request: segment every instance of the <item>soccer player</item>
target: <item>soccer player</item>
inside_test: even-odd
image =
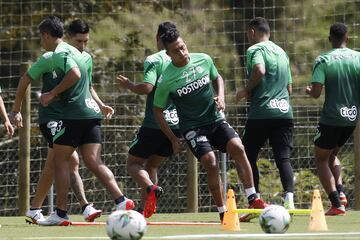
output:
[[[142,125],[135,138],[130,145],[128,156],[127,165],[128,172],[132,177],[140,186],[142,190],[142,200],[138,211],[146,217],[150,217],[156,210],[156,201],[163,193],[163,189],[157,185],[158,181],[157,172],[158,168],[163,160],[172,154],[172,147],[171,143],[167,137],[160,129],[154,117],[153,110],[153,100],[157,82],[162,72],[164,71],[171,61],[170,57],[166,53],[160,37],[163,34],[169,29],[176,29],[175,25],[169,22],[163,22],[158,27],[156,38],[158,52],[147,57],[144,63],[144,79],[142,83],[137,84],[131,81],[127,78],[121,75],[117,77],[122,88],[127,89],[137,94],[146,94],[147,96],[145,115]],[[178,126],[178,119],[175,107],[171,104],[164,109],[164,116],[175,136],[180,137]]]
[[[53,182],[54,170],[54,157],[52,147],[52,133],[55,133],[57,125],[56,120],[60,118],[62,113],[61,106],[59,101],[55,101],[45,108],[39,105],[39,123],[40,129],[43,135],[48,142],[49,147],[47,157],[44,168],[38,182],[35,195],[31,202],[31,206],[26,215],[27,222],[36,224],[39,219],[43,220],[44,218],[41,212],[41,207]],[[20,113],[21,103],[27,88],[31,81],[35,81],[41,78],[43,82],[43,87],[42,92],[47,91],[54,87],[58,79],[54,76],[52,67],[52,52],[47,52],[40,57],[37,62],[33,64],[26,74],[21,79],[17,91],[15,102],[11,111],[12,120],[17,127],[22,127],[22,117]],[[84,191],[82,180],[79,174],[79,158],[75,150],[69,159],[70,165],[70,183],[74,193],[81,206],[84,217],[86,221],[92,221],[101,215],[102,211],[94,208],[87,200]],[[89,27],[83,20],[74,20],[69,26],[69,43],[83,51],[85,47],[89,38]],[[107,118],[112,116],[113,110],[110,106],[104,105],[100,99],[97,104],[101,107],[103,115]],[[92,95],[94,99],[98,98],[96,92],[92,89]],[[84,52],[84,54],[90,58],[90,55]],[[83,46],[78,42],[86,44]],[[91,68],[89,72],[91,77]]]
[[[159,124],[161,129],[171,141],[174,153],[180,152],[182,141],[172,132],[164,118],[163,112],[170,98],[176,107],[179,118],[179,126],[180,130],[192,152],[200,161],[207,173],[208,186],[217,207],[222,222],[225,210],[227,210],[224,204],[223,191],[219,174],[219,167],[212,147],[215,147],[222,152],[226,152],[230,154],[234,160],[236,168],[244,186],[246,195],[251,208],[263,208],[267,205],[261,199],[257,197],[253,182],[251,167],[246,156],[242,143],[238,135],[235,131],[225,120],[221,111],[225,110],[224,93],[224,85],[223,80],[216,68],[210,56],[202,53],[189,53],[186,45],[184,41],[179,35],[176,29],[171,29],[161,36],[161,38],[166,50],[172,61],[160,77],[154,99],[154,109],[155,117]],[[215,87],[216,95],[214,92]]]
[[[0,116],[3,121],[3,124],[9,138],[12,137],[13,133],[14,133],[14,129],[8,117],[6,109],[2,98],[1,95],[0,96]],[[2,91],[0,86],[0,94],[1,94]]]
[[[311,86],[306,87],[306,93],[313,98],[319,98],[321,94],[323,87],[325,88],[325,99],[316,134],[314,138],[315,150],[315,157],[317,172],[321,183],[327,193],[332,206],[326,213],[326,215],[345,215],[346,196],[344,194],[344,189],[341,183],[340,171],[341,167],[337,155],[340,149],[346,142],[351,135],[357,123],[360,100],[359,92],[360,86],[360,53],[351,49],[347,48],[348,34],[348,30],[346,25],[342,23],[336,23],[330,26],[329,40],[333,49],[318,56],[315,60],[312,73]],[[341,195],[343,202],[339,199]]]
[[[83,158],[84,162],[88,169],[91,170],[111,194],[115,202],[117,209],[130,209],[134,208],[134,202],[123,195],[118,186],[111,170],[104,165],[101,159],[101,135],[100,128],[101,116],[99,107],[90,94],[90,80],[88,74],[89,67],[87,66],[86,57],[77,49],[62,41],[63,25],[61,21],[56,17],[52,16],[44,19],[39,25],[40,37],[42,46],[48,51],[53,51],[52,57],[53,65],[53,74],[60,78],[60,81],[56,82],[56,86],[41,95],[40,100],[41,104],[46,107],[53,101],[59,101],[62,111],[61,118],[57,120],[57,127],[54,131],[53,140],[53,146],[55,169],[55,185],[57,197],[56,202],[57,207],[55,212],[44,220],[38,220],[37,223],[41,225],[66,225],[70,224],[67,214],[67,195],[70,182],[69,171],[69,164],[68,160],[78,146]]]
[[[248,28],[247,35],[249,41],[252,46],[247,50],[247,71],[249,75],[247,85],[244,89],[239,90],[236,95],[237,102],[245,97],[249,97],[250,103],[248,117],[244,131],[245,133],[243,138],[246,154],[250,162],[254,179],[255,188],[258,194],[260,193],[259,186],[259,171],[257,166],[258,154],[267,139],[272,147],[276,165],[279,170],[281,182],[285,193],[284,207],[288,209],[295,209],[293,197],[294,187],[293,170],[290,161],[291,150],[293,145],[293,114],[289,99],[289,95],[292,90],[292,80],[288,56],[285,51],[270,40],[270,28],[267,20],[261,17],[256,17],[250,21]],[[253,215],[249,214],[245,214],[240,217],[240,221],[249,221]]]

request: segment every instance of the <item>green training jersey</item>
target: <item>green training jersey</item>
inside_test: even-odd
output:
[[[314,64],[311,83],[319,83],[325,86],[325,99],[320,119],[320,123],[335,126],[355,126],[357,121],[359,106],[359,102],[360,98],[359,94],[360,86],[360,53],[356,51],[346,48],[336,48],[317,57]]]
[[[292,108],[289,99],[289,93],[287,89],[288,84],[292,84],[292,80],[288,56],[283,49],[278,46],[271,41],[264,41],[251,46],[247,51],[247,66],[248,76],[250,77],[254,65],[258,64],[262,64],[265,66],[266,72],[256,87],[251,90],[249,115],[248,116],[249,119],[292,119],[293,115]]]
[[[171,62],[171,58],[167,55],[165,50],[161,51],[147,57],[144,63],[144,83],[148,83],[154,86],[152,92],[147,95],[145,114],[145,117],[142,124],[145,127],[158,129],[160,128],[154,116],[153,109],[153,104],[155,91],[157,86],[157,82],[160,76]],[[170,127],[174,129],[178,128],[178,122],[179,122],[176,110],[174,104],[170,101],[164,111],[164,117]]]
[[[74,67],[78,67],[81,73],[81,78],[72,86],[59,95],[63,110],[62,119],[70,119],[74,120],[85,119],[101,119],[100,108],[92,97],[90,91],[90,83],[89,68],[88,64],[90,63],[86,55],[82,53],[72,46],[64,42],[61,42],[54,51],[53,55],[54,69],[57,75],[63,79],[67,72]]]
[[[52,58],[53,52],[47,52],[38,58],[38,59],[30,68],[27,72],[28,76],[34,81],[42,79],[42,87],[41,91],[42,93],[51,91],[61,80],[54,71]],[[62,106],[60,101],[55,100],[46,107],[44,107],[39,103],[39,118],[38,120],[40,124],[47,123],[47,122],[60,119],[62,115]]]
[[[223,119],[222,115],[217,110],[216,104],[214,100],[214,90],[210,81],[217,79],[219,74],[212,60],[208,55],[201,53],[189,53],[190,61],[186,66],[180,67],[176,67],[171,63],[163,73],[158,82],[158,86],[155,93],[154,101],[154,105],[161,108],[165,108],[170,97],[176,107],[179,118],[179,125],[182,132],[195,128],[214,123]]]

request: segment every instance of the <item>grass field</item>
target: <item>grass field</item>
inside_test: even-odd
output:
[[[241,231],[237,232],[222,231],[219,226],[208,226],[149,226],[143,239],[210,239],[288,239],[309,239],[313,240],[320,239],[360,239],[360,212],[353,211],[349,211],[346,216],[328,217],[326,219],[329,231],[323,232],[309,232],[308,229],[309,216],[295,216],[286,234],[263,234],[257,219],[253,219],[251,223],[240,223]],[[3,240],[62,240],[76,240],[80,239],[85,240],[108,239],[105,232],[105,226],[80,226],[58,227],[44,227],[25,224],[24,217],[0,217],[0,223],[2,226],[0,229],[0,239]],[[215,213],[207,213],[191,214],[185,213],[183,214],[156,214],[151,218],[151,222],[164,221],[162,222],[173,221],[217,221],[219,216]],[[70,217],[72,221],[83,221],[81,216],[75,215]],[[99,221],[106,222],[106,216],[102,216]]]

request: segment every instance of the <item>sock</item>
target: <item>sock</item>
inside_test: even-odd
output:
[[[258,199],[257,194],[254,187],[249,188],[245,189],[246,197],[247,195],[248,203],[251,204],[257,197]]]
[[[293,196],[294,196],[293,192],[286,192],[285,197],[285,201],[293,201]]]
[[[342,184],[338,184],[340,185],[336,185],[336,190],[337,188],[338,193],[343,192],[344,194],[344,191],[345,193],[344,188]]]
[[[32,208],[31,206],[30,210],[40,210],[42,208]]]
[[[339,208],[341,206],[338,192],[337,191],[333,191],[335,192],[332,192],[328,195],[329,199],[331,202],[332,206]]]
[[[120,198],[115,199],[115,204],[118,204],[124,201],[125,201],[125,196],[123,195],[119,197]]]
[[[82,212],[84,212],[86,207],[91,204],[88,203],[83,206],[82,207]]]
[[[226,206],[225,205],[221,207],[217,207],[218,211],[220,214],[226,212],[227,210]]]
[[[64,218],[66,217],[67,213],[67,211],[66,210],[62,210],[58,208],[56,208],[56,213],[59,217]]]

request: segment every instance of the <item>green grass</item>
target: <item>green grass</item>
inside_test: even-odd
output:
[[[106,239],[105,226],[85,226],[55,227],[43,227],[35,225],[26,225],[23,217],[0,217],[0,223],[2,226],[0,229],[0,240],[43,239],[71,239]],[[356,236],[313,236],[296,236],[288,235],[288,233],[311,233],[307,230],[309,221],[309,216],[295,216],[287,233],[285,238],[275,237],[270,239],[360,239],[360,212],[353,211],[349,211],[345,217],[327,217],[326,219],[329,230],[327,233],[336,233],[359,232]],[[232,232],[220,230],[220,226],[148,226],[144,239],[160,239],[164,236],[170,236],[179,235],[178,239],[182,239],[180,235],[217,234],[263,234],[256,218],[249,223],[241,223],[241,232]],[[182,214],[155,214],[151,219],[152,222],[159,221],[215,221],[219,219],[217,213],[204,213],[194,214],[184,213]],[[249,239],[266,239],[272,235],[264,235],[262,236],[253,236],[247,238]],[[71,216],[71,221],[83,221],[82,216]],[[216,239],[230,239],[231,236],[224,236]],[[102,216],[99,221],[106,221],[106,216]],[[210,237],[207,239],[213,239]]]

